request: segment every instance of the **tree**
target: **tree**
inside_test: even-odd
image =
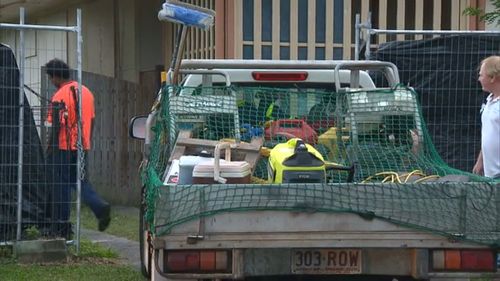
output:
[[[494,8],[494,10],[490,12],[485,12],[484,10],[477,8],[473,7],[469,7],[464,10],[463,13],[464,15],[475,16],[479,16],[479,19],[489,24],[495,24],[500,27],[500,0],[490,0]]]

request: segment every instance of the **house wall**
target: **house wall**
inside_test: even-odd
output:
[[[115,58],[117,61],[115,69],[116,78],[134,82],[138,82],[138,68],[137,68],[139,57],[137,54],[136,34],[138,29],[136,23],[137,19],[136,10],[137,0],[122,0],[118,2],[117,11],[118,11],[117,26],[115,38]]]
[[[360,14],[361,22],[366,22],[370,14],[372,27],[383,29],[416,30],[468,30],[483,29],[482,23],[478,23],[476,18],[462,15],[462,11],[467,7],[474,6],[484,8],[485,0],[186,0],[186,2],[200,6],[216,9],[216,22],[214,31],[204,32],[196,28],[190,28],[186,43],[184,58],[215,58],[272,59],[354,59],[355,31],[355,14]],[[405,40],[405,35],[391,36],[381,35],[373,44],[396,40]],[[172,50],[174,44],[172,31],[166,35],[165,50]],[[422,36],[416,36],[410,39],[418,39]],[[491,11],[491,2],[487,6]]]
[[[138,64],[139,71],[150,71],[156,69],[156,66],[163,65],[165,55],[162,49],[163,34],[162,31],[162,24],[158,19],[157,15],[159,10],[161,9],[161,4],[165,1],[159,0],[151,0],[149,1],[141,1],[140,4],[136,5],[137,21],[137,27],[140,31],[137,35],[137,47],[139,58],[139,66]]]
[[[462,15],[462,11],[471,4],[471,0],[330,0],[233,0],[234,16],[234,58],[255,59],[297,59],[301,60],[326,59],[354,59],[354,44],[355,18],[356,14],[360,14],[362,22],[366,22],[370,12],[372,26],[381,29],[416,30],[428,29],[443,30],[469,30],[469,17]],[[388,38],[381,35],[380,42],[387,40],[404,40],[404,35],[400,35],[395,38]]]
[[[77,3],[69,2],[65,5],[59,5],[47,7],[41,12],[30,14],[30,10],[26,9],[26,23],[49,25],[76,26],[76,9],[80,8],[82,12],[82,34],[83,38],[82,61],[83,70],[94,73],[139,83],[140,71],[150,71],[156,69],[158,65],[163,65],[165,60],[165,53],[163,47],[165,43],[163,24],[157,20],[157,13],[161,7],[162,0],[143,1],[137,0],[98,0],[96,1],[81,1]],[[76,67],[76,34],[61,32],[54,38],[56,32],[37,31],[39,32],[25,32],[26,43],[35,40],[44,46],[44,50],[40,50],[34,57],[40,62],[56,57],[66,60],[71,67]],[[14,31],[2,31],[0,33],[0,42],[11,45],[15,51],[20,37]],[[63,40],[65,45],[60,44]]]
[[[90,1],[68,9],[67,11],[68,17],[68,23],[76,23],[76,15],[75,11],[77,7],[82,9],[82,33],[83,39],[82,62],[83,69],[86,71],[113,77],[115,74],[115,54],[114,41],[115,23],[114,19],[115,15],[114,11],[115,7],[114,1],[104,0],[98,1]],[[76,66],[76,41],[73,33],[69,37],[68,57],[71,66]]]

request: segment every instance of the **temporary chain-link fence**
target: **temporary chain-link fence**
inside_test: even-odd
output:
[[[475,163],[480,147],[480,109],[488,94],[483,92],[480,84],[477,80],[481,60],[489,56],[500,54],[500,31],[463,31],[441,30],[396,30],[378,29],[368,20],[364,23],[357,23],[356,28],[357,39],[356,49],[362,59],[390,61],[398,67],[401,83],[414,88],[418,94],[418,99],[422,107],[423,117],[426,122],[430,136],[438,152],[445,162],[455,168],[466,171],[471,171]]]
[[[45,238],[62,237],[69,240],[74,238],[77,246],[79,245],[79,201],[80,179],[84,165],[81,158],[69,165],[76,165],[76,174],[67,177],[62,175],[70,170],[67,162],[56,158],[52,152],[59,147],[59,129],[63,127],[64,118],[54,117],[64,115],[65,105],[52,103],[51,98],[56,90],[46,75],[44,65],[52,59],[57,58],[73,64],[76,70],[71,78],[81,84],[81,10],[77,11],[76,26],[31,25],[25,22],[24,9],[20,9],[20,24],[0,23],[0,104],[0,244],[9,243],[13,241],[39,237]],[[52,130],[45,125],[50,111],[53,117]],[[81,134],[81,125],[78,121],[77,135]],[[77,100],[81,89],[76,89]],[[84,155],[79,148],[78,155]]]

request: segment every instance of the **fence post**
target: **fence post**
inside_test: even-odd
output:
[[[19,124],[18,147],[18,166],[17,189],[17,223],[16,240],[21,240],[22,228],[22,213],[23,175],[23,153],[24,131],[24,76],[25,60],[24,29],[20,29],[20,51],[19,55],[20,59],[19,87]],[[22,6],[20,9],[20,25],[24,25],[25,19],[24,13],[24,9]]]
[[[359,60],[359,56],[360,34],[361,30],[360,21],[360,15],[358,12],[355,17],[355,60]]]
[[[372,28],[371,19],[371,13],[369,13],[369,15],[367,19],[366,30],[366,40],[365,45],[366,43],[365,50],[365,60],[369,60],[371,55],[371,49],[370,51],[371,43],[371,32]]]
[[[76,219],[76,254],[79,255],[80,251],[80,237],[81,233],[80,229],[81,223],[80,219],[81,203],[81,183],[85,176],[83,169],[85,169],[82,139],[82,130],[81,115],[79,113],[77,125],[78,135],[77,158],[77,187],[76,210],[77,214]],[[77,69],[78,91],[78,110],[81,114],[82,111],[81,103],[82,101],[82,64],[81,58],[82,48],[82,42],[83,40],[81,32],[81,9],[77,9],[77,24],[76,28],[77,36]]]

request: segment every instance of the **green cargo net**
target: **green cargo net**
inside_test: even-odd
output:
[[[363,91],[332,92],[327,89],[317,89],[245,87],[212,87],[208,88],[164,87],[151,146],[149,161],[142,178],[147,187],[147,218],[155,235],[167,234],[176,225],[205,216],[225,212],[259,210],[282,210],[332,212],[349,212],[382,219],[406,226],[425,230],[459,239],[497,246],[500,238],[500,221],[497,210],[500,199],[497,183],[489,179],[451,168],[443,162],[437,153],[427,132],[417,101],[417,95],[412,89],[404,87]],[[346,170],[326,170],[326,183],[269,184],[266,153],[253,168],[252,184],[178,185],[166,184],[165,177],[170,165],[169,161],[177,136],[183,132],[196,139],[222,141],[249,142],[255,138],[262,138],[264,147],[269,149],[292,138],[300,138],[315,148],[323,157],[326,162],[353,169],[353,176]]]

